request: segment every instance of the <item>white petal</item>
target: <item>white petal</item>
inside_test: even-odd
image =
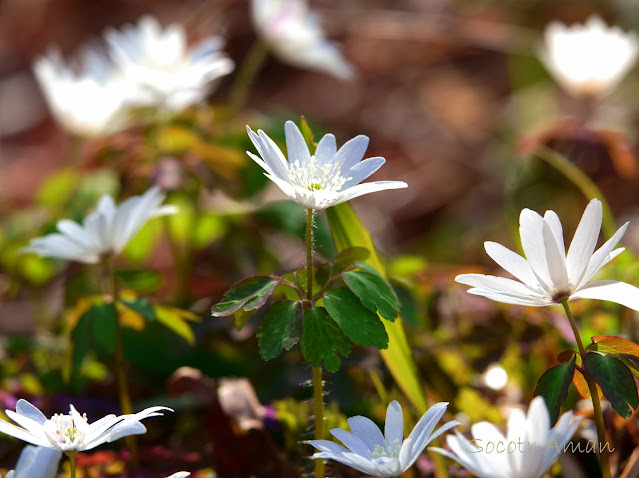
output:
[[[547,221],[544,221],[542,232],[543,230],[544,247],[546,251],[548,270],[552,285],[554,291],[568,291],[570,286],[566,266],[564,254],[560,252],[554,233],[552,231],[550,226]]]
[[[370,419],[362,416],[354,416],[347,420],[352,432],[363,441],[370,450],[374,450],[376,446],[384,447],[384,437],[378,426]]]
[[[639,289],[627,283],[609,280],[602,280],[593,282],[584,286],[570,296],[570,300],[581,298],[605,300],[617,303],[625,306],[634,310],[639,311]]]
[[[615,251],[616,255],[611,257],[614,249],[623,236],[630,222],[626,222],[623,226],[618,229],[613,236],[600,247],[591,257],[587,268],[580,282],[577,286],[577,288],[587,283],[598,271],[602,267],[618,254],[624,250],[622,248],[619,252]]]
[[[301,132],[298,127],[294,122],[289,120],[285,124],[285,134],[289,163],[295,163],[297,160],[302,166],[310,162],[310,154],[305,140]]]
[[[467,285],[500,295],[507,296],[526,301],[547,301],[548,297],[541,294],[533,290],[525,284],[506,278],[480,274],[462,274],[454,278],[456,282]]]
[[[538,213],[528,209],[523,209],[520,215],[520,236],[523,250],[527,259],[541,286],[551,295],[553,293],[551,276],[548,263],[548,259],[544,237],[544,227],[548,225]]]
[[[346,172],[342,171],[342,176],[349,178],[345,182],[342,187],[343,190],[347,189],[358,184],[369,177],[377,171],[387,161],[381,157],[372,157],[358,163]]]
[[[352,452],[362,456],[366,458],[370,458],[370,454],[373,450],[368,447],[360,438],[353,434],[347,431],[342,429],[337,428],[330,431],[331,434],[342,442],[342,444]]]
[[[569,278],[573,284],[579,284],[586,270],[594,251],[601,228],[602,218],[602,206],[599,200],[593,199],[588,205],[582,217],[569,248],[566,261]]]
[[[557,243],[558,248],[561,254],[565,257],[566,254],[565,249],[562,224],[558,216],[554,211],[548,210],[544,215],[544,220],[547,222],[551,229],[554,237]]]
[[[364,156],[369,143],[369,138],[364,135],[358,135],[345,143],[337,152],[334,158],[334,163],[338,164],[343,172],[352,168],[356,164],[360,162]]]
[[[466,292],[470,294],[484,297],[497,302],[505,303],[515,305],[538,307],[542,307],[552,305],[555,303],[548,299],[542,298],[535,300],[501,294],[478,288],[472,288]]]
[[[536,277],[532,270],[528,261],[518,254],[498,243],[488,241],[483,244],[487,253],[498,265],[524,283],[534,288],[540,287]]]
[[[315,153],[315,157],[320,167],[326,164],[333,162],[333,159],[337,151],[335,135],[331,134],[325,134],[320,140],[317,145]]]
[[[384,432],[386,448],[392,447],[396,444],[401,445],[404,437],[404,423],[401,405],[395,400],[388,405],[386,414],[385,425],[385,432]]]
[[[17,462],[13,478],[54,478],[57,474],[59,463],[62,456],[61,451],[45,447],[36,447],[29,445],[23,449]],[[8,474],[6,478],[10,478]]]
[[[407,183],[400,181],[378,181],[374,182],[370,182],[356,185],[348,189],[340,191],[334,201],[331,205],[339,204],[353,199],[363,195],[384,190],[396,189],[400,189],[408,187]]]
[[[36,407],[26,400],[22,399],[19,399],[16,404],[16,411],[18,414],[29,418],[35,422],[41,425],[47,421],[47,417]]]

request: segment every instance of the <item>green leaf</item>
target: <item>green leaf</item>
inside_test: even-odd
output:
[[[306,142],[308,147],[311,154],[314,154],[316,148],[316,144],[314,141],[314,134],[310,126],[306,120],[304,116],[301,116],[300,121],[300,130]]]
[[[389,337],[389,348],[379,352],[397,384],[419,413],[424,413],[428,408],[426,397],[406,335],[401,318],[399,317],[392,323],[385,321],[384,325]],[[341,251],[351,247],[362,247],[370,251],[370,257],[365,261],[385,276],[384,269],[376,253],[370,234],[362,224],[352,208],[348,203],[343,203],[326,210],[332,236],[337,249]]]
[[[301,348],[304,358],[313,365],[318,367],[323,363],[325,369],[329,372],[336,372],[342,364],[338,354],[347,357],[350,353],[351,349],[351,345],[348,339],[342,332],[337,323],[332,319],[324,308],[318,307],[314,307],[305,312],[302,319],[303,325],[303,334],[300,343]]]
[[[143,317],[147,320],[152,321],[156,319],[156,315],[153,304],[147,299],[143,297],[139,297],[134,299],[130,299],[122,298],[121,302],[129,308],[133,310]]]
[[[212,315],[217,317],[230,315],[241,309],[245,311],[249,311],[258,309],[264,305],[270,296],[281,282],[282,278],[276,278],[268,276],[254,276],[242,280],[233,285],[231,289],[224,294],[222,301],[214,306],[211,311]]]
[[[155,319],[167,327],[191,345],[195,344],[195,337],[193,332],[187,321],[183,317],[178,309],[167,307],[155,306]]]
[[[261,320],[257,335],[260,354],[264,360],[269,360],[279,355],[283,349],[289,351],[294,345],[298,343],[302,334],[302,316],[303,308],[301,303],[297,301],[282,300],[272,305]]]
[[[354,343],[365,346],[373,345],[378,349],[384,349],[388,347],[388,336],[382,322],[377,314],[364,307],[358,298],[348,289],[341,288],[331,290],[324,296],[324,306],[330,315],[338,324],[346,336]]]
[[[80,319],[73,330],[71,335],[72,343],[71,366],[71,371],[72,375],[77,375],[81,367],[84,360],[90,349],[91,341],[91,319],[85,314]],[[69,377],[67,373],[67,380]]]
[[[356,271],[343,272],[342,276],[347,286],[361,301],[364,306],[370,310],[378,313],[384,318],[392,322],[397,318],[399,307],[393,291],[387,282],[381,277],[370,272]]]
[[[163,283],[163,278],[157,271],[151,270],[121,270],[116,272],[117,276],[125,283],[127,287],[132,289],[136,292],[142,294],[149,294],[156,291],[162,287]]]
[[[97,350],[110,355],[115,353],[118,324],[117,312],[114,303],[103,303],[93,307],[85,314],[92,323],[93,341]]]
[[[543,396],[553,424],[557,421],[560,412],[561,406],[567,396],[569,387],[572,382],[575,370],[575,356],[569,362],[555,366],[547,370],[541,377],[537,383],[534,392],[534,396]]]
[[[631,373],[637,378],[639,378],[639,366],[632,359],[627,356],[619,355],[609,355],[612,357],[620,361],[627,366]]]
[[[254,312],[252,311],[247,312],[241,309],[235,312],[234,317],[236,328],[237,331],[241,331],[245,326],[254,314]]]
[[[586,355],[584,362],[585,367],[595,381],[601,388],[604,395],[610,402],[619,415],[625,418],[629,418],[633,410],[639,406],[639,399],[635,382],[632,374],[628,368],[621,362],[610,356],[605,356],[595,352],[591,352]]]
[[[597,351],[606,354],[611,354],[609,353],[627,355],[639,357],[639,345],[629,340],[622,337],[616,336],[602,335],[604,336],[593,336],[591,339],[593,343],[588,346],[588,350]]]

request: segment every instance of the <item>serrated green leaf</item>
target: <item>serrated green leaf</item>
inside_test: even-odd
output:
[[[383,323],[389,336],[389,348],[379,352],[397,384],[420,414],[426,412],[428,406],[424,389],[418,375],[412,352],[407,340],[401,317],[392,322]],[[338,250],[343,250],[350,247],[365,247],[370,253],[370,257],[365,261],[384,275],[384,269],[378,257],[370,234],[362,224],[352,208],[348,203],[343,203],[327,209],[326,213],[334,242]]]
[[[545,372],[538,381],[534,390],[534,396],[543,396],[550,415],[551,421],[554,424],[558,419],[562,403],[566,399],[571,382],[572,383],[575,370],[575,357],[573,356],[568,362],[552,367]]]
[[[329,372],[336,372],[342,364],[338,354],[346,357],[350,354],[351,346],[349,339],[342,332],[337,323],[332,319],[324,308],[318,307],[313,307],[305,312],[302,319],[303,325],[303,334],[300,343],[302,353],[305,359],[313,365],[318,367],[323,363],[325,369]]]
[[[231,315],[241,308],[245,311],[249,311],[258,309],[264,305],[270,296],[281,282],[282,278],[276,278],[268,276],[254,276],[242,280],[236,283],[229,291],[224,294],[222,301],[214,306],[211,311],[212,315],[218,317]]]
[[[369,272],[356,271],[343,272],[342,276],[347,286],[360,300],[365,307],[374,312],[378,313],[387,320],[394,321],[398,314],[399,308],[394,293],[386,281],[382,278]]]
[[[282,300],[272,305],[267,311],[261,320],[257,335],[260,354],[264,360],[269,360],[279,355],[283,349],[289,351],[293,346],[299,342],[302,334],[302,316],[303,308],[300,302],[294,301]]]
[[[378,349],[384,349],[388,347],[388,336],[382,322],[377,314],[364,307],[358,298],[348,289],[341,288],[331,290],[324,296],[324,306],[330,315],[340,327],[344,333],[353,343],[365,346],[374,346]]]
[[[610,402],[619,415],[625,418],[629,418],[634,410],[639,406],[639,399],[635,382],[633,376],[628,367],[618,360],[611,356],[605,356],[595,352],[591,352],[586,355],[584,362],[585,367],[595,381],[601,388],[604,395]]]

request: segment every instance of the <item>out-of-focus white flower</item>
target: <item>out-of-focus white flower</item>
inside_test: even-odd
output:
[[[183,472],[177,472],[173,474],[166,478],[185,478],[191,475],[189,472],[185,472],[181,471]]]
[[[32,252],[44,257],[56,257],[62,259],[90,263],[98,263],[103,255],[119,253],[146,223],[151,218],[163,215],[172,214],[177,211],[176,206],[160,206],[166,196],[158,187],[153,187],[142,195],[129,198],[116,207],[113,198],[109,195],[104,195],[100,200],[96,211],[86,217],[82,225],[67,219],[60,220],[57,224],[58,233],[49,234],[40,238],[33,239],[23,252]]]
[[[51,111],[58,123],[71,133],[84,137],[103,137],[119,131],[127,126],[127,112],[131,104],[137,102],[135,90],[125,80],[113,63],[99,51],[91,48],[84,50],[81,56],[81,66],[76,69],[65,63],[59,50],[54,48],[45,55],[37,59],[34,64],[34,73]]]
[[[377,477],[397,477],[412,466],[430,442],[459,423],[455,421],[448,422],[433,433],[435,427],[442,417],[447,407],[448,403],[439,403],[433,406],[424,414],[408,437],[404,440],[404,425],[402,409],[397,400],[388,404],[384,435],[374,422],[366,417],[356,416],[348,419],[348,423],[353,433],[340,429],[332,429],[330,433],[342,442],[346,448],[327,440],[312,440],[308,443],[321,451],[312,456],[316,459],[331,459],[351,467],[365,474]]]
[[[307,0],[251,0],[253,24],[259,34],[275,54],[283,61],[292,65],[316,71],[324,72],[343,79],[347,79],[353,76],[353,68],[342,56],[336,44],[327,40],[324,36],[317,15],[309,11]]]
[[[0,419],[0,432],[32,444],[58,450],[67,453],[89,450],[102,444],[112,442],[126,436],[146,433],[146,428],[140,421],[146,418],[162,415],[161,411],[174,411],[170,408],[158,406],[148,408],[135,414],[117,416],[113,414],[108,415],[90,424],[85,416],[79,414],[72,404],[69,414],[55,414],[50,420],[36,407],[24,399],[19,399],[16,405],[16,411],[8,410],[4,411],[8,417],[20,426],[16,426]]]
[[[10,471],[5,478],[54,478],[57,474],[59,463],[63,453],[59,450],[46,447],[28,445],[23,449],[17,462],[15,470]]]
[[[639,311],[639,289],[627,283],[613,280],[602,280],[589,282],[600,269],[622,252],[624,248],[615,249],[629,223],[624,224],[616,233],[595,252],[602,221],[602,205],[598,199],[594,199],[588,204],[566,255],[562,225],[555,211],[546,211],[544,217],[529,209],[524,209],[520,216],[520,238],[527,259],[497,243],[485,242],[485,250],[492,259],[518,280],[479,274],[463,274],[456,277],[455,281],[474,287],[467,291],[472,294],[483,296],[495,301],[512,304],[532,306],[546,306],[560,303],[566,299],[589,298],[614,302]]]
[[[505,369],[498,364],[494,363],[487,368],[482,375],[482,382],[488,387],[494,390],[501,390],[507,385],[508,381],[508,375]]]
[[[543,397],[536,397],[530,404],[527,416],[520,410],[513,410],[509,416],[507,435],[503,435],[494,425],[487,422],[479,422],[471,427],[472,438],[471,442],[458,432],[447,436],[447,444],[453,452],[433,447],[428,448],[456,461],[479,478],[541,478],[564,450],[565,445],[570,441],[582,417],[573,419],[573,412],[564,413],[553,428],[550,427],[550,419]]]
[[[567,26],[559,22],[551,22],[545,29],[545,47],[541,54],[541,58],[560,85],[567,91],[576,96],[598,96],[609,92],[635,63],[639,49],[639,43],[637,35],[633,33],[626,33],[618,27],[607,27],[603,20],[593,15],[584,25]]]
[[[105,32],[105,37],[110,47],[110,54],[128,80],[137,86],[143,96],[142,102],[168,111],[177,112],[205,98],[219,78],[230,73],[234,67],[234,63],[221,50],[224,41],[218,37],[209,37],[189,50],[185,30],[181,25],[173,24],[163,29],[156,19],[148,15],[139,20],[137,25],[125,25],[121,30],[109,29]]]
[[[337,150],[335,137],[331,134],[325,135],[318,143],[315,155],[311,156],[305,140],[297,125],[291,121],[287,121],[285,127],[288,161],[279,148],[261,129],[256,133],[247,126],[248,133],[261,158],[247,151],[248,155],[266,171],[266,176],[270,179],[291,199],[309,209],[324,209],[369,193],[390,189],[407,188],[407,183],[399,181],[380,181],[358,184],[376,172],[386,161],[381,157],[373,157],[362,161],[370,139],[362,134],[350,140]]]

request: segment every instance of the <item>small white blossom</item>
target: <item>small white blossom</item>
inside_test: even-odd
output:
[[[182,26],[173,24],[163,29],[156,19],[148,15],[139,20],[138,25],[126,25],[120,30],[108,29],[105,34],[113,60],[118,64],[127,80],[136,86],[144,96],[142,102],[173,112],[177,112],[204,99],[214,86],[217,79],[230,73],[234,67],[233,62],[221,50],[224,41],[218,37],[209,37],[189,50],[187,43],[186,32]]]
[[[142,195],[129,198],[116,207],[113,198],[109,195],[105,195],[100,199],[96,211],[86,217],[82,225],[68,219],[59,220],[57,224],[58,233],[49,234],[43,237],[34,239],[22,252],[32,252],[44,257],[56,257],[62,259],[87,263],[98,263],[103,255],[119,253],[146,223],[151,218],[177,212],[176,206],[161,206],[165,196],[158,187],[153,187]]]
[[[307,0],[252,0],[252,14],[254,26],[260,35],[274,53],[283,61],[292,65],[312,70],[324,72],[343,79],[347,79],[353,76],[353,68],[342,56],[336,44],[327,40],[324,36],[317,15],[309,11]]]
[[[365,474],[377,477],[397,477],[412,466],[430,442],[459,423],[455,421],[448,422],[433,433],[435,427],[442,417],[447,407],[448,403],[439,403],[430,408],[422,417],[408,437],[404,440],[404,425],[402,409],[397,400],[388,404],[384,434],[373,421],[365,417],[357,416],[347,419],[352,433],[342,429],[331,429],[331,434],[342,442],[346,448],[327,440],[311,440],[310,444],[321,451],[312,456],[316,459],[331,459],[351,467]]]
[[[550,426],[550,419],[543,397],[536,397],[530,404],[527,416],[520,410],[513,410],[509,417],[506,437],[492,424],[487,422],[476,423],[471,429],[473,439],[471,442],[458,432],[447,436],[447,443],[451,451],[431,447],[430,450],[436,451],[456,461],[479,478],[541,478],[564,451],[564,447],[571,439],[582,417],[574,418],[572,412],[563,413],[554,428]]]
[[[5,478],[56,478],[58,469],[59,463],[62,456],[62,451],[46,447],[28,445],[23,449],[17,462],[15,470],[10,471]]]
[[[567,91],[576,96],[600,96],[610,91],[623,77],[636,61],[639,50],[639,42],[636,34],[623,32],[619,27],[607,27],[603,20],[593,15],[584,25],[567,26],[559,22],[551,22],[545,29],[545,47],[541,54],[542,59],[559,84]]]
[[[362,134],[350,140],[337,150],[335,137],[331,134],[325,135],[318,143],[315,155],[311,156],[307,145],[297,125],[291,121],[287,121],[285,127],[288,161],[275,143],[261,129],[256,133],[247,126],[248,133],[261,158],[247,151],[248,155],[266,171],[265,175],[275,183],[290,199],[310,209],[324,209],[369,193],[390,189],[407,188],[407,183],[399,181],[380,181],[358,184],[376,172],[386,161],[381,157],[373,157],[362,161],[370,139]]]
[[[35,75],[50,109],[57,122],[69,132],[84,137],[103,137],[124,129],[127,125],[127,112],[130,105],[136,102],[135,92],[125,80],[113,63],[100,52],[94,49],[89,48],[83,51],[80,68],[75,69],[65,63],[58,49],[52,49],[45,55],[37,59],[33,67]]]
[[[602,267],[622,252],[624,248],[614,249],[627,229],[628,223],[624,224],[618,231],[595,252],[602,221],[602,206],[599,200],[593,199],[586,208],[567,253],[565,249],[562,225],[555,211],[547,211],[543,217],[527,208],[522,211],[520,217],[520,237],[526,259],[498,243],[485,242],[485,250],[493,260],[518,280],[479,274],[463,274],[454,278],[457,282],[474,287],[467,292],[500,302],[531,306],[546,306],[559,303],[565,299],[589,298],[615,302],[635,310],[639,310],[639,289],[624,282],[609,280],[590,281]]]
[[[31,444],[49,448],[66,453],[78,452],[92,449],[100,445],[114,441],[126,436],[146,433],[146,429],[140,421],[146,418],[162,415],[161,411],[173,411],[169,408],[156,406],[148,408],[135,414],[117,416],[112,414],[106,416],[90,424],[85,416],[79,414],[72,404],[69,414],[56,414],[49,420],[41,411],[26,400],[20,399],[17,403],[15,412],[11,410],[4,411],[8,417],[20,426],[16,426],[4,420],[0,420],[0,432],[4,433]]]

